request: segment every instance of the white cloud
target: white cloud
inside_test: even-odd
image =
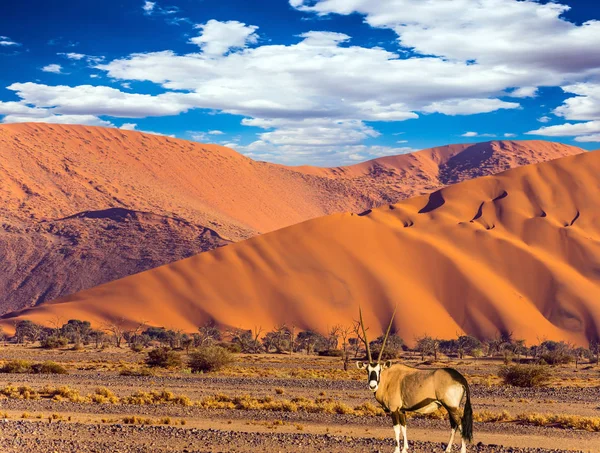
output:
[[[89,63],[98,64],[106,58],[103,56],[98,56],[88,55],[80,53],[71,52],[67,53],[63,52],[60,52],[56,55],[62,56],[70,60],[78,61],[85,60]]]
[[[571,7],[553,2],[543,4],[530,0],[433,0],[418,2],[411,0],[380,1],[364,0],[289,0],[292,6],[302,11],[315,13],[320,15],[337,14],[348,15],[354,13],[363,15],[367,23],[374,27],[391,29],[397,34],[400,45],[425,55],[434,55],[460,61],[472,61],[489,66],[500,65],[509,71],[517,68],[521,70],[544,70],[557,73],[574,73],[597,69],[600,64],[600,21],[590,21],[579,26],[567,21],[561,15]],[[536,84],[516,84],[517,87],[540,86]]]
[[[509,138],[515,137],[517,135],[513,133],[504,133],[504,135],[503,133],[504,137]]]
[[[248,44],[252,44],[258,42],[258,35],[254,32],[259,28],[236,21],[221,22],[216,20],[209,20],[207,23],[198,25],[195,27],[201,30],[200,35],[190,39],[190,42],[197,45],[201,48],[204,55],[216,57],[221,56],[233,49],[240,49],[245,48]]]
[[[600,133],[600,120],[592,121],[580,123],[568,123],[560,125],[550,126],[543,127],[539,129],[527,132],[530,135],[538,135],[555,137],[566,136],[587,136],[593,134]]]
[[[156,5],[156,2],[146,1],[145,1],[142,7],[143,10],[145,14],[150,15],[151,15]]]
[[[208,134],[213,135],[223,135],[224,133],[223,131],[217,130],[212,130],[208,131]]]
[[[599,134],[595,134],[583,136],[576,137],[574,141],[581,142],[600,142],[600,132]]]
[[[428,113],[442,113],[448,115],[470,115],[480,113],[487,113],[502,109],[513,109],[520,108],[520,104],[502,101],[498,99],[453,99],[444,101],[434,102],[421,110]]]
[[[21,46],[21,44],[10,39],[9,37],[5,36],[0,36],[0,47],[10,47],[14,46],[16,47]]]
[[[87,56],[84,54],[71,52],[69,53],[63,53],[57,53],[57,55],[59,55],[64,56],[69,59],[78,61],[81,60]]]
[[[126,89],[131,89],[131,84],[128,82],[124,82],[120,84],[122,85],[121,86]]]
[[[600,83],[589,83],[579,83],[562,87],[563,91],[567,93],[576,95],[577,96],[566,99],[563,104],[554,110],[555,114],[570,120],[600,120]]]
[[[46,72],[58,74],[62,74],[62,66],[58,64],[51,64],[44,66],[41,70],[44,72]]]
[[[186,103],[186,98],[178,93],[166,93],[155,96],[122,92],[112,87],[84,85],[74,87],[64,86],[51,86],[28,82],[26,83],[14,83],[6,88],[16,92],[22,103],[34,105],[39,108],[43,108],[53,113],[73,115],[104,115],[116,117],[137,118],[152,116],[158,116],[175,115],[188,110],[192,106]]]
[[[259,134],[261,142],[277,146],[311,146],[309,147],[355,145],[370,137],[376,137],[380,135],[377,131],[358,120],[330,120],[320,118],[316,119],[288,120],[270,120],[260,119],[244,120],[242,124],[266,128],[277,128],[272,131]]]
[[[481,134],[476,132],[470,131],[468,132],[466,132],[460,136],[465,137],[496,137],[496,134],[485,133]]]
[[[77,124],[108,127],[112,126],[111,122],[104,120],[92,115],[55,115],[51,114],[46,116],[34,117],[29,116],[15,115],[6,115],[2,120],[3,123],[41,122],[42,123],[67,124]]]
[[[137,128],[137,124],[135,123],[124,123],[118,128],[124,130],[141,132],[143,133],[157,135],[162,136],[166,136],[175,138],[175,135],[169,134],[165,134],[158,132],[151,131],[145,130],[138,130]]]
[[[523,87],[515,89],[508,94],[509,97],[518,98],[532,98],[536,96],[538,92],[538,88],[536,87]]]
[[[551,117],[547,116],[543,116],[539,118],[538,117],[537,121],[543,123],[547,123],[551,121]]]

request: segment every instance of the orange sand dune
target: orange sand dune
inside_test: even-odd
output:
[[[540,141],[492,142],[473,145],[451,145],[410,154],[382,158],[348,167],[331,168],[289,167],[254,161],[228,148],[130,131],[93,127],[38,124],[0,125],[0,276],[0,314],[34,305],[165,264],[226,244],[324,215],[345,211],[360,212],[373,207],[430,192],[444,185],[526,164],[539,162],[583,152],[580,148]]]
[[[449,338],[462,331],[481,337],[492,337],[500,331],[513,331],[515,336],[532,343],[544,338],[561,339],[581,344],[600,335],[600,152],[592,152],[516,169],[450,186],[433,193],[375,209],[363,215],[337,214],[305,222],[72,295],[8,317],[2,323],[9,329],[15,319],[29,319],[44,324],[57,317],[88,319],[98,325],[109,319],[123,318],[134,324],[142,320],[154,325],[191,331],[211,318],[224,325],[270,328],[281,323],[323,330],[336,323],[351,324],[360,302],[374,336],[385,325],[395,304],[399,307],[394,327],[410,343],[417,335],[428,334]]]

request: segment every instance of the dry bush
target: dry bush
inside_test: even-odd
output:
[[[207,346],[199,349],[195,352],[191,354],[188,364],[193,373],[217,371],[230,364],[233,363],[233,356],[227,349],[217,346]]]
[[[146,360],[146,364],[150,367],[173,368],[180,368],[182,365],[182,360],[180,355],[176,352],[165,347],[159,347],[161,348],[156,348],[148,352]]]
[[[190,406],[193,404],[189,397],[185,395],[176,395],[169,391],[158,391],[154,390],[149,392],[138,391],[131,395],[120,399],[123,404],[142,405],[173,404],[184,406]]]
[[[541,386],[547,383],[550,379],[552,375],[548,367],[543,365],[512,365],[501,367],[498,374],[503,380],[505,384],[520,387],[532,387]]]
[[[50,336],[41,341],[40,346],[45,349],[56,349],[64,347],[68,344],[68,338],[61,336]]]
[[[61,365],[51,361],[46,361],[42,363],[37,363],[32,365],[32,372],[35,374],[67,374],[67,370]]]
[[[31,373],[32,371],[32,363],[28,361],[20,359],[15,359],[17,360],[12,360],[7,362],[0,368],[0,372],[5,373],[20,373],[18,374]]]
[[[120,402],[120,399],[110,390],[104,387],[96,389],[94,394],[89,396],[90,400],[94,403],[101,404],[116,404]]]
[[[24,360],[18,359],[16,360],[12,360],[6,363],[0,368],[0,372],[5,373],[32,374],[66,374],[67,370],[60,365],[52,361],[48,361],[41,363],[34,363]]]

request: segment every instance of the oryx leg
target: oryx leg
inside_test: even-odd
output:
[[[404,412],[400,412],[399,415],[401,429],[403,437],[403,446],[402,453],[407,453],[408,449],[408,445],[406,428],[407,422],[406,414]]]
[[[406,418],[405,414],[398,411],[391,413],[393,423],[394,433],[395,431],[396,447],[393,453],[407,453],[408,445],[406,435]],[[403,437],[403,447],[401,452],[400,448],[400,436],[401,432]]]
[[[396,445],[396,449],[395,447],[394,453],[400,453],[400,435],[401,431],[400,424],[400,416],[399,412],[393,412],[391,415],[393,423],[393,427],[395,435]]]
[[[460,411],[456,408],[449,407],[444,405],[445,409],[448,411],[451,427],[451,433],[449,441],[445,451],[447,453],[451,452],[453,446],[455,434],[457,430],[460,426]],[[464,445],[464,440],[463,443]]]

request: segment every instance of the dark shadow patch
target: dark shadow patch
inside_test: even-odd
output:
[[[573,226],[573,224],[577,221],[580,216],[580,212],[578,211],[577,210],[575,217],[573,218],[569,224],[565,225],[566,226]]]
[[[508,196],[508,192],[506,191],[502,191],[504,192],[492,200],[493,201],[495,202],[507,197]]]
[[[372,211],[372,209],[369,209],[365,211],[358,214],[358,216],[364,216],[369,215]]]
[[[394,205],[390,205],[388,206],[390,210],[392,210],[396,209]]]
[[[419,211],[419,213],[428,213],[444,205],[445,201],[441,192],[442,191],[438,191],[430,194],[428,202],[426,206]]]
[[[409,220],[403,222],[403,224],[405,228],[410,227],[411,227],[415,224],[414,223],[413,221],[409,219]]]
[[[478,219],[482,217],[482,209],[484,205],[484,202],[482,202],[479,207],[477,212],[474,217],[469,221],[472,222],[473,222]]]
[[[539,215],[539,217],[543,218],[547,217],[547,213],[543,210],[542,209]]]

